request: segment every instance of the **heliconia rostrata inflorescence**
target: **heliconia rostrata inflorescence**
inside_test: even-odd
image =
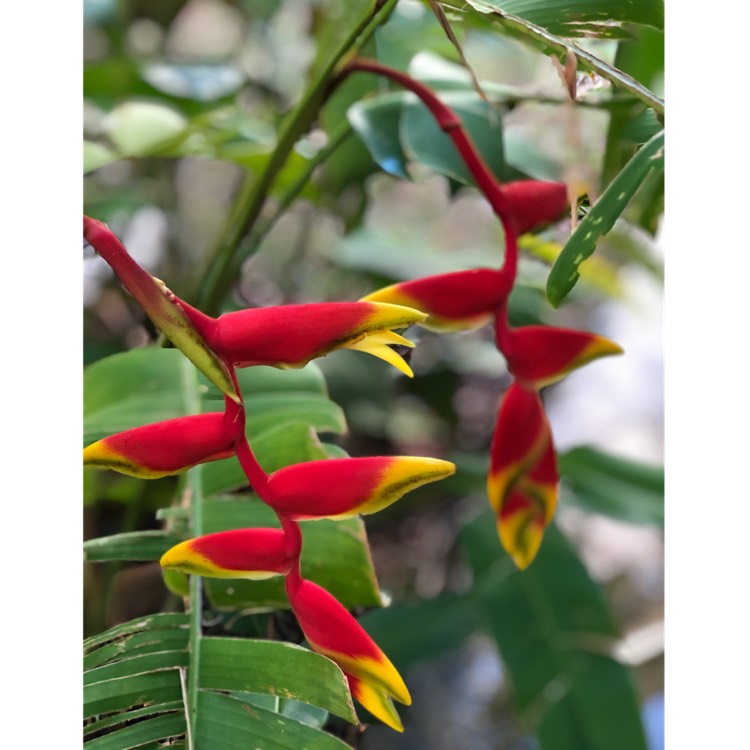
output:
[[[394,666],[350,613],[327,590],[300,576],[301,521],[375,513],[396,501],[413,488],[452,475],[454,464],[435,458],[404,456],[334,458],[291,465],[267,475],[257,461],[246,436],[246,412],[235,369],[259,364],[293,369],[340,348],[356,349],[380,357],[411,377],[410,367],[390,345],[413,346],[395,331],[417,324],[436,331],[468,330],[494,321],[496,346],[506,359],[513,381],[501,400],[491,445],[487,491],[496,516],[500,540],[519,568],[526,568],[536,555],[556,507],[558,474],[552,435],[539,390],[595,358],[621,352],[619,346],[595,334],[542,326],[510,327],[506,305],[516,279],[518,236],[561,215],[568,204],[565,184],[530,180],[501,185],[487,168],[455,114],[426,87],[403,73],[369,60],[355,59],[343,68],[340,79],[359,70],[387,76],[419,96],[448,135],[501,222],[506,236],[503,266],[460,271],[391,285],[355,302],[292,305],[237,311],[213,318],[188,305],[136,263],[106,225],[84,216],[84,235],[156,325],[225,396],[225,411],[173,419],[130,429],[95,442],[84,449],[84,463],[147,479],[180,473],[198,464],[236,455],[254,492],[277,514],[282,529],[260,528],[232,530],[185,540],[162,555],[163,568],[209,577],[254,579],[284,575],[290,605],[311,648],[336,662],[347,678],[352,695],[374,715],[399,732],[404,727],[392,702],[411,703],[409,692]]]

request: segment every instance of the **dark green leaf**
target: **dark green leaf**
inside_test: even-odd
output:
[[[547,294],[549,301],[557,307],[573,287],[579,277],[578,266],[593,254],[598,239],[610,230],[639,186],[652,170],[661,171],[664,165],[664,135],[662,131],[641,148],[608,187],[578,226],[566,244],[550,272],[547,285]]]
[[[172,670],[178,667],[188,667],[188,656],[187,649],[170,651],[162,651],[151,653],[140,654],[122,659],[88,670],[84,674],[84,685],[93,685],[94,683],[164,670]]]
[[[301,523],[304,542],[301,562],[303,575],[327,589],[347,607],[362,606],[382,606],[380,595],[370,557],[364,525],[360,517],[338,521],[322,520]],[[287,608],[288,604],[282,577],[256,581],[227,579],[206,579],[205,584],[211,605],[217,609],[268,608]],[[214,499],[206,501],[203,506],[204,534],[235,528],[278,527],[279,523],[274,512],[255,497],[244,498]]]
[[[554,735],[567,740],[558,747],[573,748],[566,738],[575,738],[578,750],[598,750],[605,747],[621,750],[645,750],[645,741],[639,715],[636,695],[625,667],[606,655],[611,650],[617,630],[601,590],[592,580],[570,544],[554,526],[549,527],[537,558],[525,572],[517,570],[498,542],[494,515],[487,512],[465,527],[461,536],[461,544],[476,577],[475,591],[478,603],[490,633],[495,637],[512,684],[516,703],[527,719],[535,725],[545,748],[559,748],[549,739]]]
[[[84,727],[84,737],[118,725],[118,724],[129,723],[133,721],[144,717],[167,713],[173,713],[179,711],[184,717],[184,705],[182,701],[174,701],[167,703],[150,705],[143,708],[130,710],[117,713],[87,724]]]
[[[84,670],[91,669],[113,661],[136,655],[164,651],[186,649],[188,644],[188,632],[187,627],[158,628],[135,633],[121,637],[94,650],[84,656]]]
[[[564,484],[570,491],[570,501],[588,510],[633,523],[653,524],[664,527],[664,467],[652,466],[614,456],[589,447],[579,447],[559,456],[559,467]]]
[[[149,531],[131,532],[93,539],[84,543],[83,548],[86,562],[99,562],[111,560],[132,560],[151,561],[158,560],[168,549],[184,540],[179,536],[161,531],[151,530]]]
[[[104,735],[90,740],[83,745],[87,750],[119,750],[140,747],[147,743],[181,735],[186,732],[186,720],[184,711],[159,715],[146,719]]]
[[[515,15],[552,32],[566,37],[583,36],[611,36],[616,23],[644,24],[659,28],[664,27],[664,4],[659,0],[543,0],[486,0],[486,4],[494,7],[504,12]]]
[[[361,623],[401,672],[418,663],[430,660],[447,650],[459,647],[467,637],[479,628],[479,619],[475,604],[468,597],[451,594],[442,594],[436,598],[395,605],[369,612],[360,619]]]
[[[88,638],[83,643],[84,653],[88,653],[105,644],[118,641],[133,634],[166,628],[173,628],[180,629],[187,628],[189,624],[189,616],[182,613],[158,613],[126,622],[116,626],[104,632]]]
[[[84,687],[84,718],[109,712],[125,710],[132,707],[152,703],[161,703],[182,700],[182,691],[178,671],[174,669],[130,676],[91,684]]]
[[[300,646],[272,641],[226,638],[202,638],[200,651],[199,682],[201,688],[231,691],[243,691],[267,694],[297,700],[323,708],[351,722],[357,722],[344,674],[332,661]]]
[[[350,750],[349,746],[328,734],[309,726],[225,695],[200,690],[198,701],[199,718],[195,740],[197,747],[213,750],[235,750],[246,747],[261,750],[345,750]]]

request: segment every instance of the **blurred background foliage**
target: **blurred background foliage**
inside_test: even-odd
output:
[[[515,324],[538,322],[597,331],[624,345],[626,356],[595,363],[544,392],[563,474],[560,507],[537,560],[524,574],[515,570],[499,544],[484,490],[488,448],[499,398],[510,380],[488,330],[441,336],[414,330],[413,381],[356,352],[340,351],[299,372],[251,374],[247,387],[268,414],[251,439],[266,467],[333,455],[413,454],[443,456],[459,465],[455,478],[421,489],[387,510],[345,529],[308,524],[303,565],[359,614],[366,628],[403,673],[415,701],[405,712],[404,736],[376,724],[360,735],[330,713],[305,703],[265,707],[308,726],[324,727],[359,748],[583,749],[660,749],[663,696],[663,524],[661,310],[662,257],[657,237],[663,210],[663,171],[651,168],[633,178],[626,209],[612,210],[612,229],[601,238],[562,308],[554,310],[545,296],[550,268],[571,235],[570,218],[522,240],[523,257],[510,311]],[[300,134],[267,191],[257,221],[238,239],[226,285],[208,283],[244,204],[267,172],[285,126],[370,3],[339,0],[84,0],[84,212],[109,224],[137,260],[182,297],[216,311],[285,303],[356,299],[390,282],[500,262],[503,234],[488,205],[471,185],[449,144],[415,100],[373,76],[354,75],[335,91]],[[580,218],[662,126],[663,115],[648,97],[663,94],[663,6],[650,0],[627,3],[496,1],[442,4],[481,93],[428,3],[399,0],[361,51],[427,82],[455,107],[499,178],[563,179],[587,196]],[[182,482],[170,478],[149,482],[87,471],[85,478],[85,625],[87,637],[145,614],[179,610],[180,581],[166,588],[156,559],[186,529]],[[153,342],[157,333],[93,253],[84,258],[85,431],[88,442],[128,426],[184,414],[178,391],[180,365],[171,349],[124,356]],[[208,585],[207,633],[301,641],[279,585],[250,589]],[[262,508],[238,500],[242,479],[226,460],[203,470],[207,530],[266,523]],[[561,59],[574,38],[579,65],[576,103],[570,101],[551,56]],[[351,563],[349,581],[325,560],[333,548]],[[117,535],[119,548],[95,541]]]

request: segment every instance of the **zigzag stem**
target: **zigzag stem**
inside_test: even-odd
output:
[[[359,71],[382,75],[396,82],[416,95],[428,108],[439,126],[452,140],[462,160],[473,176],[478,188],[486,198],[503,225],[506,242],[505,257],[501,271],[503,283],[510,289],[515,279],[517,268],[517,244],[515,234],[511,224],[510,208],[502,191],[502,187],[481,156],[456,113],[439,99],[430,88],[403,72],[384,65],[375,60],[356,58],[343,66],[333,85],[339,85],[349,74]]]

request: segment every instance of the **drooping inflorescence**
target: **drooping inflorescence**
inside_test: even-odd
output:
[[[501,222],[505,233],[505,256],[501,267],[459,271],[391,285],[358,301],[282,306],[243,310],[212,318],[187,304],[137,264],[107,226],[85,216],[84,235],[156,325],[225,396],[225,411],[184,417],[134,428],[95,442],[84,450],[84,463],[147,479],[176,474],[202,463],[236,456],[254,492],[277,514],[281,528],[239,529],[190,538],[169,549],[160,560],[164,568],[207,577],[256,579],[284,575],[290,605],[311,648],[335,661],[346,675],[352,695],[374,715],[399,732],[403,727],[392,701],[410,704],[409,692],[394,666],[350,613],[326,590],[300,575],[301,522],[323,518],[343,518],[380,511],[418,486],[452,475],[455,465],[436,458],[402,456],[335,458],[291,465],[267,475],[258,462],[246,435],[247,415],[235,368],[263,365],[294,369],[338,349],[347,348],[374,354],[411,377],[410,367],[390,345],[413,345],[395,331],[417,324],[436,331],[468,330],[494,321],[496,346],[506,359],[513,381],[501,400],[491,445],[487,491],[497,519],[500,540],[520,569],[528,566],[536,555],[556,507],[558,475],[552,434],[539,390],[595,358],[622,351],[616,344],[594,334],[542,326],[510,327],[506,305],[516,279],[518,236],[559,216],[567,206],[567,189],[562,183],[527,180],[503,185],[490,173],[455,114],[428,89],[405,74],[372,61],[354,60],[343,68],[341,77],[360,71],[383,74],[418,94],[450,137]]]

